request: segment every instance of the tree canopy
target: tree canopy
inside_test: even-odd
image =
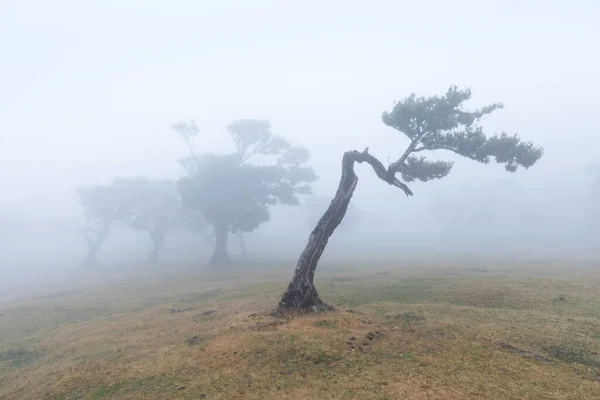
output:
[[[361,152],[356,150],[347,151],[342,157],[342,174],[336,195],[310,235],[308,242],[298,261],[294,276],[280,302],[278,310],[291,309],[305,309],[322,310],[331,308],[319,298],[313,281],[315,269],[329,239],[344,217],[358,181],[354,168],[355,163],[368,163],[382,181],[401,189],[408,197],[414,194],[405,182],[421,181],[425,182],[447,176],[454,165],[451,161],[431,160],[419,154],[428,151],[446,150],[480,163],[487,164],[492,160],[503,165],[507,171],[514,172],[520,167],[527,169],[533,166],[543,155],[543,148],[520,140],[519,136],[503,133],[487,136],[479,122],[481,118],[503,107],[500,102],[472,110],[466,110],[463,104],[471,99],[471,90],[451,86],[443,96],[417,97],[414,93],[395,103],[392,109],[382,113],[383,123],[401,133],[409,139],[409,143],[397,160],[385,167],[382,162],[368,152],[368,148]],[[396,175],[401,175],[402,181]]]
[[[516,134],[511,135],[504,132],[489,137],[485,135],[479,122],[482,117],[504,107],[502,103],[496,103],[470,111],[464,109],[464,102],[470,100],[472,93],[470,89],[461,89],[452,85],[443,96],[419,97],[413,94],[396,103],[391,111],[385,111],[382,116],[383,123],[405,135],[411,141],[400,158],[389,166],[386,175],[400,173],[405,183],[417,180],[425,181],[446,177],[450,172],[454,163],[446,161],[431,161],[416,154],[425,151],[446,150],[486,165],[492,160],[503,165],[508,172],[515,172],[519,166],[527,169],[535,164],[543,154],[543,149],[530,142],[522,142]]]
[[[188,146],[189,156],[179,161],[187,173],[177,182],[184,207],[199,211],[213,227],[215,235],[215,249],[209,264],[223,264],[228,262],[227,241],[229,232],[251,232],[270,219],[269,207],[277,205],[299,205],[298,195],[311,194],[311,185],[317,178],[313,169],[306,165],[311,153],[305,148],[291,145],[285,138],[271,134],[270,122],[263,120],[246,119],[235,121],[226,128],[235,145],[235,150],[229,154],[196,153],[191,143],[191,138],[199,134],[199,129],[195,123],[176,123],[171,126]]]

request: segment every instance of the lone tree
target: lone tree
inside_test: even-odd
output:
[[[176,123],[171,126],[189,147],[189,157],[179,160],[187,174],[177,182],[183,206],[200,212],[205,219],[212,225],[214,232],[215,246],[208,265],[226,265],[231,261],[228,252],[228,237],[230,232],[240,234],[251,232],[270,219],[269,207],[280,204],[299,205],[298,195],[311,194],[311,185],[317,178],[313,169],[305,165],[310,156],[309,151],[302,147],[293,146],[282,137],[273,135],[270,130],[270,122],[262,120],[238,120],[226,127],[235,142],[235,152],[217,155],[207,153],[199,155],[195,152],[190,140],[200,132],[195,123]]]
[[[507,171],[514,172],[521,166],[527,169],[535,164],[543,155],[543,148],[528,142],[522,142],[517,135],[500,134],[490,137],[486,136],[478,122],[484,116],[504,106],[500,102],[470,111],[463,109],[463,103],[471,99],[471,90],[451,86],[444,96],[418,97],[413,94],[395,104],[390,112],[384,112],[382,116],[384,124],[405,135],[409,140],[408,146],[398,159],[386,167],[366,149],[362,152],[355,150],[345,152],[342,158],[342,172],[336,195],[310,235],[306,246],[299,258],[293,277],[275,312],[283,312],[287,310],[321,311],[333,308],[321,300],[313,283],[316,267],[330,237],[343,219],[359,179],[354,171],[354,163],[368,163],[381,180],[402,190],[406,196],[413,196],[412,192],[405,182],[419,180],[425,182],[447,176],[452,169],[453,163],[448,161],[431,161],[417,154],[427,151],[446,150],[486,165],[492,159],[500,164],[504,164]],[[403,182],[397,178],[397,174],[401,175]]]

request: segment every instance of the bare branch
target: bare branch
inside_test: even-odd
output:
[[[361,163],[366,162],[372,167],[378,177],[389,184],[397,187],[404,191],[407,196],[412,196],[413,193],[408,186],[395,177],[396,172],[391,167],[387,169],[384,166],[377,158],[368,153],[368,146],[362,153],[356,150],[350,151],[345,153],[345,156],[350,158],[354,161]]]
[[[198,167],[200,166],[201,162],[199,157],[194,150],[189,136],[181,136],[188,148],[190,155],[191,159],[195,160]]]
[[[197,135],[200,131],[195,121],[191,121],[190,123],[179,122],[171,124],[171,128],[176,131],[176,132],[185,143],[187,145],[191,158],[191,159],[195,160],[198,166],[200,165],[200,158],[195,152],[191,143],[191,137]]]

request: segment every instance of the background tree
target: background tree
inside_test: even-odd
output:
[[[313,169],[304,165],[311,155],[307,149],[293,146],[283,138],[272,134],[270,130],[270,122],[262,120],[238,120],[229,125],[227,129],[235,144],[236,150],[230,154],[217,155],[208,153],[201,155],[196,154],[191,143],[191,138],[200,132],[195,122],[173,124],[172,127],[188,146],[190,155],[180,161],[186,172],[185,176],[178,181],[178,186],[184,207],[198,211],[213,226],[215,241],[214,251],[209,261],[209,265],[222,265],[230,262],[228,251],[228,236],[230,232],[238,233],[251,232],[270,218],[269,207],[280,204],[295,205],[299,204],[298,196],[312,193],[310,184],[318,178]]]
[[[120,178],[114,180],[111,184],[82,187],[77,189],[81,204],[84,208],[86,221],[84,226],[80,231],[88,247],[88,252],[81,266],[97,265],[97,253],[108,236],[114,223],[119,220],[128,220],[136,204],[140,203],[143,191],[139,189],[145,185],[145,178],[124,179]]]
[[[118,178],[108,185],[99,185],[86,187],[78,189],[80,200],[86,211],[86,223],[81,232],[88,245],[88,254],[82,264],[88,265],[97,263],[97,254],[101,246],[109,235],[111,230],[115,223],[121,224],[138,231],[147,232],[152,242],[152,249],[146,259],[146,263],[154,263],[159,261],[159,254],[169,231],[176,229],[181,229],[193,232],[200,235],[207,243],[215,243],[212,235],[208,230],[209,226],[206,220],[197,212],[183,208],[179,196],[175,183],[171,181],[154,181],[140,176],[130,178]]]
[[[85,208],[85,225],[80,231],[88,247],[88,252],[81,264],[83,266],[97,265],[97,255],[101,246],[110,233],[110,230],[116,218],[116,211],[109,194],[110,186],[90,186],[76,189],[80,198],[80,204]]]
[[[329,238],[343,219],[358,181],[354,168],[355,163],[368,163],[381,180],[400,189],[408,196],[414,195],[407,185],[396,177],[398,173],[406,183],[418,180],[425,182],[447,176],[454,165],[448,161],[431,161],[417,154],[427,151],[446,150],[481,163],[487,164],[492,159],[505,166],[506,171],[515,172],[519,166],[526,168],[533,166],[543,155],[543,149],[529,142],[522,142],[517,135],[500,134],[487,138],[478,122],[484,116],[504,106],[498,103],[471,111],[463,110],[463,103],[471,99],[471,90],[452,86],[443,96],[419,97],[413,94],[395,104],[392,111],[382,113],[383,123],[405,135],[410,142],[400,157],[386,168],[380,161],[369,153],[367,148],[363,151],[352,150],[343,154],[341,178],[336,194],[330,205],[310,235],[306,246],[299,258],[294,275],[278,306],[278,312],[290,309],[319,311],[332,308],[321,300],[313,283],[315,270]]]
[[[147,264],[159,262],[159,254],[166,238],[168,232],[176,224],[181,223],[180,218],[180,204],[176,187],[173,181],[152,181],[145,178],[137,178],[139,179],[129,181],[132,185],[132,190],[139,190],[135,198],[139,201],[132,206],[130,214],[123,216],[123,222],[132,229],[147,232],[152,242],[152,249],[145,261]]]

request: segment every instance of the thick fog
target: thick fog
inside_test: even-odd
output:
[[[415,196],[410,198],[377,178],[368,164],[356,167],[360,179],[349,214],[356,217],[355,225],[334,233],[324,259],[400,259],[406,255],[459,254],[547,257],[594,256],[600,247],[600,234],[595,234],[594,219],[600,219],[600,173],[589,168],[600,162],[597,121],[600,86],[600,59],[593,46],[600,36],[600,5],[592,1],[431,1],[410,3],[394,1],[304,1],[295,4],[272,0],[173,1],[4,0],[0,14],[0,145],[1,219],[0,291],[15,291],[26,282],[45,283],[58,273],[76,270],[87,249],[78,231],[84,223],[75,188],[80,186],[109,183],[116,177],[144,176],[152,179],[175,180],[184,174],[177,160],[186,155],[186,146],[169,127],[173,122],[195,120],[202,132],[193,142],[199,152],[228,152],[234,148],[225,126],[240,118],[268,119],[274,133],[311,150],[310,164],[320,177],[313,185],[314,194],[331,199],[339,181],[341,157],[345,150],[366,148],[383,162],[399,158],[408,140],[381,122],[381,113],[412,92],[422,97],[442,93],[452,84],[473,89],[472,107],[503,101],[506,107],[481,121],[488,133],[507,131],[545,147],[544,156],[533,168],[510,174],[494,163],[484,165],[441,151],[432,158],[457,161],[449,177],[424,183],[410,183]],[[290,260],[281,267],[291,269],[315,221],[314,210],[302,206],[277,206],[271,210],[271,220],[246,236],[249,255],[262,259]],[[140,263],[151,244],[146,234],[116,226],[99,255],[101,265]],[[163,260],[175,263],[204,263],[210,254],[210,246],[182,231],[167,238]],[[239,248],[234,235],[229,240],[231,256],[235,258]]]

